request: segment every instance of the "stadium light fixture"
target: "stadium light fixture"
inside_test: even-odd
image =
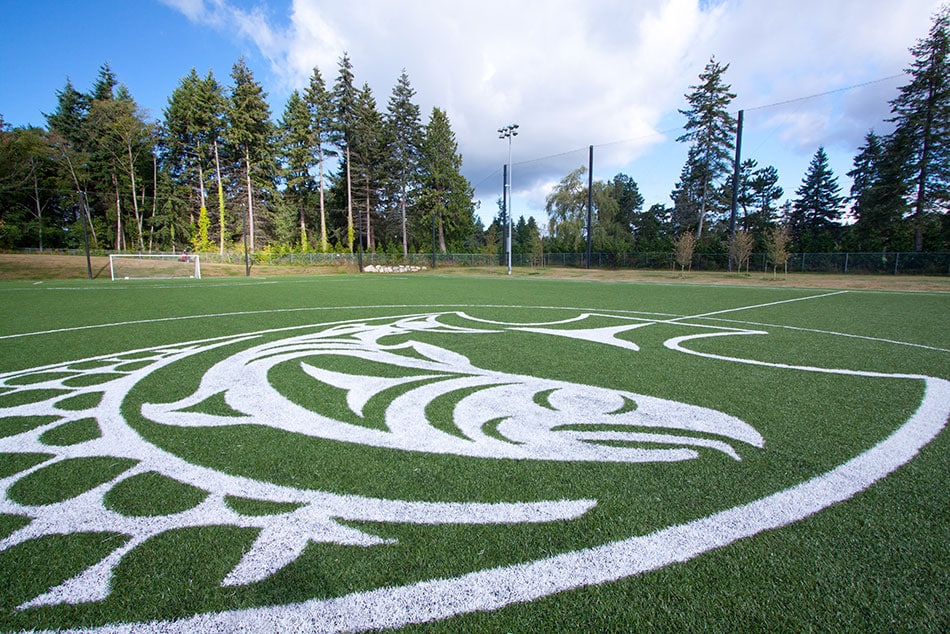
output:
[[[512,138],[518,134],[519,124],[511,124],[498,129],[499,139],[508,139],[508,173],[507,186],[508,190],[507,195],[508,204],[507,217],[507,257],[508,275],[512,275],[512,191],[511,187],[512,177],[512,163],[511,159],[512,153]]]

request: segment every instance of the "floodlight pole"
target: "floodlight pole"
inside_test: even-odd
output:
[[[508,174],[507,182],[508,194],[507,198],[508,202],[507,221],[508,225],[507,230],[507,259],[508,275],[512,275],[512,217],[513,199],[511,187],[512,175],[512,163],[511,159],[512,153],[512,137],[517,136],[519,124],[512,124],[498,129],[499,138],[508,140]]]

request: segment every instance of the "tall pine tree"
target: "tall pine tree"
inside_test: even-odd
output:
[[[839,196],[840,188],[837,179],[830,167],[827,155],[823,147],[819,147],[811,162],[801,185],[796,191],[797,197],[794,202],[790,225],[793,236],[800,250],[804,252],[822,252],[833,251],[835,244],[834,230],[841,215],[841,207],[845,197]]]
[[[679,188],[693,192],[691,196],[685,197],[674,195],[674,201],[678,206],[682,204],[698,204],[696,238],[702,237],[704,221],[712,192],[721,178],[728,173],[733,149],[736,123],[727,109],[736,95],[730,91],[730,86],[723,81],[723,76],[729,65],[721,65],[712,57],[699,77],[700,83],[690,87],[693,91],[686,96],[689,108],[679,112],[686,117],[685,132],[677,141],[692,143],[688,161],[688,171],[685,167]]]
[[[256,248],[255,179],[264,184],[271,177],[275,154],[273,146],[273,125],[270,118],[270,110],[266,100],[266,95],[242,57],[233,67],[231,75],[234,84],[232,89],[228,111],[229,127],[228,131],[229,141],[238,154],[243,165],[246,191],[246,203],[247,235],[249,247],[252,251]]]
[[[908,188],[911,192],[912,220],[914,231],[914,251],[924,249],[923,236],[927,216],[931,214],[946,215],[950,199],[950,5],[945,7],[935,15],[928,36],[910,49],[914,59],[907,72],[911,78],[911,82],[900,89],[900,95],[891,102],[893,119],[896,124],[895,135],[899,135],[907,150],[905,167]]]
[[[404,68],[389,99],[386,119],[392,141],[392,156],[394,167],[395,186],[398,191],[402,244],[404,257],[408,255],[407,209],[412,187],[416,184],[423,132],[419,107],[412,100],[415,94],[410,84],[408,76]]]
[[[318,172],[317,176],[318,180],[317,184],[319,199],[319,247],[322,252],[326,252],[328,248],[327,227],[327,217],[325,205],[325,158],[336,154],[328,147],[333,137],[333,113],[331,95],[327,89],[319,68],[315,66],[304,94],[304,99],[310,114],[310,136]]]
[[[353,67],[347,52],[345,51],[338,64],[338,75],[333,88],[332,95],[334,110],[334,119],[335,141],[343,157],[343,166],[345,171],[347,222],[347,246],[352,254],[354,246],[354,232],[350,146],[356,119],[357,93],[354,83]]]
[[[906,248],[901,239],[901,221],[907,206],[905,198],[906,186],[903,170],[906,147],[903,136],[897,133],[883,140],[872,131],[867,132],[864,145],[860,147],[853,161],[853,169],[847,173],[854,180],[850,192],[852,211],[857,220],[849,232],[855,248],[865,251],[882,251]]]
[[[280,121],[282,170],[285,187],[284,196],[296,212],[298,233],[296,239],[301,250],[306,250],[309,246],[307,231],[306,211],[310,196],[314,190],[311,169],[314,165],[314,157],[313,152],[314,140],[311,127],[311,114],[306,102],[296,90],[291,93]]]
[[[439,251],[445,254],[449,242],[458,243],[473,232],[475,219],[472,198],[473,190],[469,182],[461,173],[462,157],[458,152],[458,145],[446,113],[437,107],[432,110],[425,132],[420,165],[423,187],[421,203],[429,219],[435,223]]]

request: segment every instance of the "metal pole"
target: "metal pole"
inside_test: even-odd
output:
[[[592,268],[590,263],[592,255],[591,251],[592,247],[592,195],[593,173],[593,166],[594,146],[590,144],[589,149],[588,189],[587,212],[587,242],[586,269]]]
[[[744,114],[744,110],[739,110],[738,114],[736,140],[734,171],[732,181],[731,212],[730,215],[730,240],[734,241],[736,226],[736,221],[741,162],[741,146]],[[730,256],[728,267],[730,273],[732,270],[732,252]]]
[[[512,233],[513,197],[511,189],[512,173],[512,137],[517,135],[518,124],[512,124],[498,129],[499,138],[507,138],[508,142],[508,168],[507,179],[508,195],[507,197],[509,209],[507,213],[508,227],[507,229],[508,239],[507,255],[508,275],[512,275]]]
[[[512,273],[512,214],[510,210],[507,215],[508,227],[507,264],[507,273],[510,277]],[[509,151],[508,164],[508,191],[509,208],[513,209],[513,198],[511,190],[512,162],[511,158],[512,154],[512,135],[509,129],[508,138],[508,147]]]
[[[507,195],[508,181],[508,166],[507,163],[503,166],[503,194],[502,207],[503,219],[507,225],[508,211]],[[505,247],[503,252],[507,253],[507,248]]]

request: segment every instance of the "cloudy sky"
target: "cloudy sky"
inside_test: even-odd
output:
[[[824,145],[844,189],[854,153],[868,129],[887,132],[888,102],[908,79],[902,74],[912,60],[907,49],[926,34],[941,0],[458,0],[99,0],[92,2],[33,0],[7,3],[0,32],[0,113],[9,125],[43,125],[68,77],[78,90],[89,90],[102,63],[107,62],[137,101],[159,119],[173,89],[192,66],[227,83],[232,64],[243,55],[268,94],[275,120],[281,113],[291,90],[303,87],[315,65],[332,84],[343,51],[350,55],[358,84],[369,83],[382,110],[402,69],[406,69],[425,120],[434,106],[447,111],[464,158],[464,173],[474,185],[486,223],[495,214],[508,147],[495,130],[512,122],[521,126],[512,146],[514,213],[544,218],[544,197],[567,172],[588,162],[588,146],[594,145],[594,177],[607,180],[622,171],[636,179],[649,204],[667,203],[687,151],[676,139],[683,124],[684,97],[711,56],[730,67],[724,77],[737,95],[731,110],[746,110],[742,157],[777,166],[787,198],[793,196],[817,147]]]

